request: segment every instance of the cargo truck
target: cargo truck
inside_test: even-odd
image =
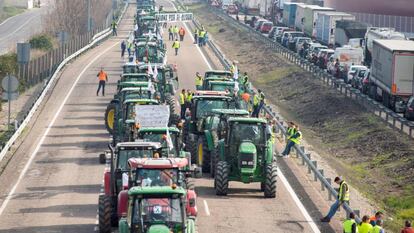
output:
[[[314,31],[317,14],[321,12],[331,11],[335,11],[335,10],[331,8],[323,7],[316,5],[308,5],[304,10],[304,22],[303,20],[304,26],[304,30],[305,34],[306,34],[313,37],[314,35],[315,37]]]
[[[373,40],[373,47],[371,72],[369,80],[369,94],[373,99],[382,100],[383,105],[397,112],[403,112],[409,97],[413,95],[414,75],[414,42],[407,40]]]
[[[309,5],[302,4],[301,5],[297,5],[295,15],[295,28],[299,31],[305,32],[304,31],[304,14],[305,8]]]
[[[372,57],[373,41],[377,39],[401,40],[406,40],[406,38],[404,34],[396,31],[395,30],[394,28],[386,28],[370,27],[372,28],[368,28],[364,39],[365,40],[364,47],[365,65],[369,66],[371,65]]]
[[[356,38],[360,39],[364,38],[367,31],[367,29],[369,25],[365,23],[360,22],[351,20],[339,20],[337,21],[336,22],[336,26],[334,35],[335,37],[335,43],[336,47],[340,47],[346,45],[348,45],[351,39],[356,39]]]
[[[342,12],[319,12],[317,13],[316,24],[316,39],[326,45],[334,45],[335,43],[335,30],[337,21],[346,19],[347,20],[355,20],[355,16]]]
[[[259,14],[260,0],[243,0],[242,3],[242,7],[244,10],[246,14],[256,15]]]
[[[283,14],[283,23],[287,25],[289,27],[294,27],[295,25],[296,13],[297,5],[303,5],[303,3],[291,2],[286,2],[284,3]]]

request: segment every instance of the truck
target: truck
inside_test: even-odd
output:
[[[336,45],[334,46],[340,47],[349,44],[350,40],[358,38],[360,40],[364,38],[369,24],[361,22],[352,20],[339,20],[337,21],[336,22],[336,26],[334,34],[335,40],[334,44]]]
[[[340,63],[341,66],[349,68],[352,65],[358,65],[362,64],[363,58],[363,52],[362,48],[354,48],[348,45],[344,45],[346,46],[340,47],[335,49],[335,52],[333,56],[334,60],[338,59]]]
[[[270,15],[272,11],[271,8],[272,10],[272,2],[274,1],[270,0],[260,0],[259,7],[259,12],[260,16],[265,17],[270,16]]]
[[[322,7],[317,5],[308,5],[304,10],[304,14],[303,18],[304,18],[303,22],[304,26],[304,31],[307,35],[314,36],[314,26],[316,21],[317,15],[319,12],[334,11],[336,11],[334,9],[326,7]]]
[[[316,36],[317,40],[322,42],[323,44],[330,45],[334,45],[335,43],[335,32],[336,24],[338,20],[355,20],[355,16],[342,12],[318,12],[317,14],[315,28],[316,32]]]
[[[283,13],[283,23],[287,25],[289,27],[294,27],[295,25],[296,14],[296,10],[298,5],[303,5],[303,3],[291,2],[284,2]]]
[[[406,38],[404,34],[400,32],[396,32],[394,28],[387,28],[371,27],[369,28],[368,28],[364,38],[365,43],[364,44],[364,57],[365,65],[369,66],[371,65],[372,57],[373,41],[377,39],[399,40],[406,40]]]
[[[244,10],[246,14],[258,14],[259,12],[260,4],[260,0],[243,0],[242,3],[242,7]]]
[[[309,5],[301,4],[299,5],[297,5],[295,15],[295,21],[294,28],[295,28],[299,31],[303,31],[304,29],[304,14],[305,8]]]
[[[378,100],[382,100],[383,105],[397,112],[402,112],[410,96],[413,96],[414,74],[414,42],[406,40],[373,40],[373,47],[371,72],[369,80],[369,96]]]

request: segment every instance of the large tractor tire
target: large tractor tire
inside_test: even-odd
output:
[[[181,120],[179,115],[175,113],[170,113],[169,124],[171,126],[176,126]]]
[[[103,194],[99,195],[99,214],[98,212],[99,218],[99,232],[102,233],[111,233],[111,216],[112,214],[111,201],[110,197],[107,196]]]
[[[188,177],[186,177],[184,181],[185,189],[193,190],[195,189],[195,185],[194,180]]]
[[[189,125],[188,121],[185,121],[183,126],[182,135],[183,133],[182,139],[183,137],[183,142],[187,145],[189,144]],[[187,147],[186,145],[186,150],[189,151],[188,149],[188,145]]]
[[[186,143],[187,151],[189,151],[191,154],[191,161],[193,164],[197,164],[197,141],[197,137],[195,134],[193,141],[190,136],[190,134],[187,139],[187,145]]]
[[[170,114],[175,114],[176,112],[176,102],[174,98],[171,94],[166,94],[165,96],[165,100],[166,104],[168,104],[170,108]]]
[[[105,121],[105,125],[108,132],[112,135],[114,134],[115,119],[116,111],[116,106],[114,103],[110,103],[107,107],[106,111],[105,112],[105,118],[104,116]]]
[[[210,152],[208,151],[208,147],[206,138],[205,136],[201,136],[198,138],[197,149],[197,165],[200,167],[202,167],[202,171],[205,172],[209,173],[210,171]]]
[[[218,151],[218,147],[215,147],[212,151],[210,155],[210,174],[211,178],[214,178],[215,176],[217,164],[216,164],[218,160],[219,153]]]
[[[265,177],[264,188],[264,196],[267,198],[275,198],[276,196],[276,192],[277,172],[277,167],[276,163],[272,162],[274,163],[268,164],[266,166],[265,171],[266,179]]]
[[[226,161],[219,161],[217,164],[215,178],[215,185],[216,195],[224,196],[227,195],[228,191],[228,189],[229,179],[228,181],[229,169]]]

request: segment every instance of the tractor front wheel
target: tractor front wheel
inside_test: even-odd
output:
[[[229,182],[228,178],[229,172],[227,163],[224,161],[219,161],[216,166],[215,183],[216,195],[227,195],[228,191],[228,186]]]
[[[217,161],[219,156],[218,147],[217,147],[213,149],[210,156],[210,174],[211,178],[214,178],[215,177],[216,167],[216,161]]]
[[[274,163],[268,164],[266,166],[266,171],[265,169],[266,176],[264,184],[264,196],[267,198],[275,198],[276,196],[276,192],[277,172],[277,167],[276,163],[272,162]]]
[[[111,207],[111,198],[103,194],[102,194],[100,195],[99,196],[99,232],[102,233],[111,233],[111,212],[112,214]]]

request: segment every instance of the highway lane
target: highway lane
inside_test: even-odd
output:
[[[260,191],[260,184],[243,184],[236,182],[230,182],[230,194],[226,197],[219,197],[215,195],[213,180],[204,175],[204,178],[195,180],[197,194],[198,194],[197,206],[199,211],[199,216],[197,220],[198,232],[202,233],[219,232],[287,232],[320,232],[316,225],[308,218],[303,215],[309,214],[304,209],[296,195],[286,180],[279,177],[278,182],[276,199],[265,199]],[[208,64],[207,60],[216,60],[214,59],[206,59],[200,50],[192,43],[193,41],[188,31],[190,27],[182,23],[170,23],[172,25],[185,26],[187,33],[179,51],[179,55],[175,56],[172,47],[171,49],[172,42],[167,41],[168,61],[177,64],[179,75],[180,87],[189,88],[194,91],[194,78],[197,71],[202,74],[210,67],[223,67],[219,64]],[[156,3],[162,5],[169,10],[173,9],[170,1],[165,0],[161,0]],[[168,34],[164,34],[164,38],[168,41]]]
[[[96,225],[96,220],[98,197],[102,182],[103,166],[98,163],[98,154],[105,150],[110,136],[105,130],[103,116],[107,104],[115,92],[116,82],[122,71],[121,65],[124,63],[120,57],[120,38],[125,38],[132,26],[135,4],[128,8],[126,20],[121,21],[118,32],[119,37],[109,39],[80,57],[65,68],[60,78],[48,100],[24,141],[16,151],[13,158],[0,178],[0,232],[93,232]],[[102,66],[108,72],[109,78],[105,97],[96,96],[97,79],[96,75]]]

